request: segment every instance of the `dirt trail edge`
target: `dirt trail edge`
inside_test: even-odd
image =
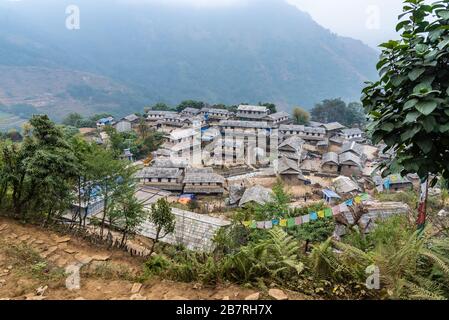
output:
[[[152,279],[141,284],[136,281],[137,277],[142,271],[143,259],[132,257],[127,253],[119,250],[109,250],[97,247],[84,240],[73,237],[59,235],[55,232],[34,226],[24,225],[12,220],[0,217],[0,299],[41,300],[147,300],[226,300],[243,299],[253,296],[258,292],[236,286],[220,286],[215,288],[205,287],[199,284],[174,282],[162,279]],[[304,298],[293,294],[289,294],[289,299],[299,299]]]

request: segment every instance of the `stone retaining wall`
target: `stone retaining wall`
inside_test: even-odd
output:
[[[187,211],[181,210],[176,208],[172,208],[172,212],[176,217],[176,222],[175,231],[159,241],[175,245],[177,244],[181,244],[194,251],[210,252],[214,249],[214,245],[212,241],[216,233],[220,228],[225,227],[231,224],[230,222],[220,219]],[[149,222],[145,222],[141,226],[139,233],[141,235],[149,238],[154,239],[156,235],[156,230],[153,224]]]

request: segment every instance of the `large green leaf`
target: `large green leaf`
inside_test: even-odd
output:
[[[422,124],[425,130],[429,133],[433,131],[436,126],[437,128],[437,123],[434,117],[432,116],[428,116],[423,119]]]
[[[419,68],[412,70],[408,75],[410,80],[414,81],[420,77],[425,71],[427,69],[423,68]]]
[[[444,49],[448,44],[449,46],[449,39],[448,39],[446,40],[445,40],[438,44],[438,48],[441,50]]]
[[[429,153],[431,150],[433,146],[432,141],[428,139],[422,139],[424,140],[419,140],[416,142],[417,144],[424,153]]]
[[[411,112],[409,113],[408,113],[406,117],[405,122],[410,123],[412,123],[416,121],[417,119],[421,114],[422,113],[416,112]]]
[[[415,125],[413,128],[409,129],[401,135],[401,137],[402,141],[406,141],[412,138],[421,130],[419,126]]]
[[[441,133],[447,133],[445,132],[449,131],[449,123],[445,123],[447,124],[440,125],[439,129]]]
[[[429,115],[430,114],[437,108],[438,104],[436,101],[430,100],[426,100],[422,101],[419,101],[415,106],[416,109],[420,112],[425,115]]]
[[[404,109],[406,109],[404,110],[412,108],[417,104],[419,100],[417,99],[410,99],[412,100],[408,100],[404,105]]]

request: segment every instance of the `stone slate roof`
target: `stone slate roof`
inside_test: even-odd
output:
[[[267,107],[263,106],[244,105],[241,105],[238,107],[238,111],[245,111],[262,112],[268,112],[268,111]]]
[[[202,169],[186,169],[186,171],[184,179],[184,183],[219,183],[223,184],[224,182],[224,177],[218,174],[214,173],[212,168],[206,168]]]
[[[298,136],[291,136],[279,145],[279,149],[289,146],[296,150],[301,150],[302,147],[305,143],[305,141],[301,138]]]
[[[194,136],[198,134],[199,135],[200,134],[199,130],[197,130],[192,128],[189,128],[185,129],[180,129],[174,130],[170,133],[169,137],[173,140],[177,140]]]
[[[346,153],[348,152],[352,152],[358,155],[358,156],[362,156],[363,154],[363,146],[359,144],[354,141],[350,142],[346,142],[344,143],[340,152],[340,154]]]
[[[123,118],[126,120],[130,122],[134,122],[140,119],[137,115],[133,114],[131,114]]]
[[[161,116],[172,115],[176,115],[177,113],[173,111],[155,111],[151,110],[147,112],[147,115],[156,115]]]
[[[177,168],[165,168],[151,167],[147,167],[142,169],[135,174],[135,178],[140,179],[162,178],[172,178],[170,179],[179,178],[181,175],[181,170]]]
[[[188,107],[184,109],[181,113],[185,113],[192,114],[196,115],[200,113],[201,110],[194,108]]]
[[[335,188],[335,191],[339,194],[346,194],[360,191],[360,189],[359,185],[348,177],[342,176],[340,176],[332,181]]]
[[[248,203],[253,202],[262,205],[273,200],[273,195],[272,190],[258,185],[255,186],[247,189],[244,193],[241,199],[240,198],[239,206],[242,206]]]
[[[188,161],[184,160],[175,160],[168,158],[155,158],[152,163],[152,167],[165,168],[184,168],[188,167]]]
[[[337,153],[333,152],[327,152],[329,153],[325,153],[322,158],[322,164],[325,164],[331,162],[337,165],[339,164],[339,157]]]
[[[342,164],[348,164],[348,162],[350,162],[360,167],[362,167],[362,162],[359,156],[356,155],[350,152],[345,152],[347,153],[340,154],[339,157],[339,163]]]
[[[340,130],[346,128],[346,127],[338,122],[331,122],[333,123],[322,124],[322,128],[323,127],[328,131]]]
[[[279,120],[286,117],[289,118],[290,118],[290,114],[286,112],[281,111],[273,114],[268,115],[267,118],[268,118],[274,121]]]
[[[302,173],[302,172],[297,162],[293,160],[283,157],[281,159],[277,160],[277,172],[281,175],[287,175],[296,174],[302,180],[306,180]]]
[[[203,108],[202,107],[201,112],[208,113],[214,113],[224,115],[228,115],[230,114],[229,110],[224,109],[212,108]]]
[[[316,127],[309,127],[302,125],[280,125],[279,130],[282,131],[296,131],[310,133],[321,134],[325,134],[326,132],[324,128]]]
[[[222,120],[218,123],[221,127],[225,127],[229,126],[232,127],[249,128],[253,128],[258,129],[258,128],[262,129],[266,129],[270,128],[267,122],[259,121],[248,121],[228,120]]]
[[[348,129],[344,129],[340,131],[345,135],[351,136],[352,135],[359,135],[363,134],[363,131],[361,129],[357,128],[352,128]]]

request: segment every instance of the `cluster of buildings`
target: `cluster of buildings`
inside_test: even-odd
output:
[[[164,133],[164,142],[151,156],[152,161],[137,163],[139,169],[135,176],[138,186],[135,196],[145,202],[147,207],[162,197],[175,199],[182,195],[203,195],[209,201],[211,195],[226,196],[226,205],[243,207],[251,203],[263,204],[273,199],[273,192],[269,187],[247,182],[244,177],[254,176],[262,172],[264,176],[281,178],[287,185],[301,187],[309,193],[321,196],[327,203],[337,203],[348,196],[374,189],[393,192],[413,188],[420,180],[412,175],[405,177],[398,175],[382,178],[376,166],[382,161],[395,155],[391,152],[384,152],[384,146],[374,146],[359,128],[348,128],[338,122],[328,123],[311,122],[306,125],[297,125],[287,112],[270,113],[269,109],[263,106],[240,105],[235,112],[224,109],[206,107],[201,109],[187,108],[180,112],[151,110],[140,116],[133,114],[117,120],[111,117],[98,120],[97,129],[89,130],[86,134],[99,134],[98,139],[105,142],[108,137],[102,128],[112,126],[119,132],[131,132],[144,124],[149,129]],[[171,243],[183,243],[192,249],[205,250],[211,247],[213,235],[217,229],[229,225],[228,221],[174,208],[177,220],[177,230],[167,241]],[[94,196],[91,203],[82,205],[81,212],[102,212],[102,199]],[[145,223],[142,234],[151,238],[155,230],[151,224]],[[129,150],[124,150],[123,157],[132,160]]]
[[[289,185],[317,186],[317,178],[332,181],[332,187],[323,186],[323,190],[344,194],[359,191],[369,184],[379,191],[389,190],[396,191],[413,187],[414,177],[406,177],[394,176],[383,179],[376,168],[378,163],[393,154],[384,154],[382,146],[373,146],[360,128],[349,128],[337,122],[327,123],[311,122],[307,125],[296,125],[291,116],[284,111],[272,113],[266,106],[240,105],[234,113],[226,109],[207,107],[201,109],[187,108],[180,112],[148,110],[142,117],[132,114],[116,121],[112,118],[100,119],[97,124],[98,129],[110,124],[119,132],[129,132],[144,124],[150,129],[164,133],[165,141],[152,156],[153,160],[136,174],[136,180],[142,185],[181,194],[223,195],[229,193],[233,183],[229,181],[226,172],[236,171],[240,174],[255,172],[268,168],[272,169],[272,175],[280,178]],[[125,149],[124,158],[133,158]]]

